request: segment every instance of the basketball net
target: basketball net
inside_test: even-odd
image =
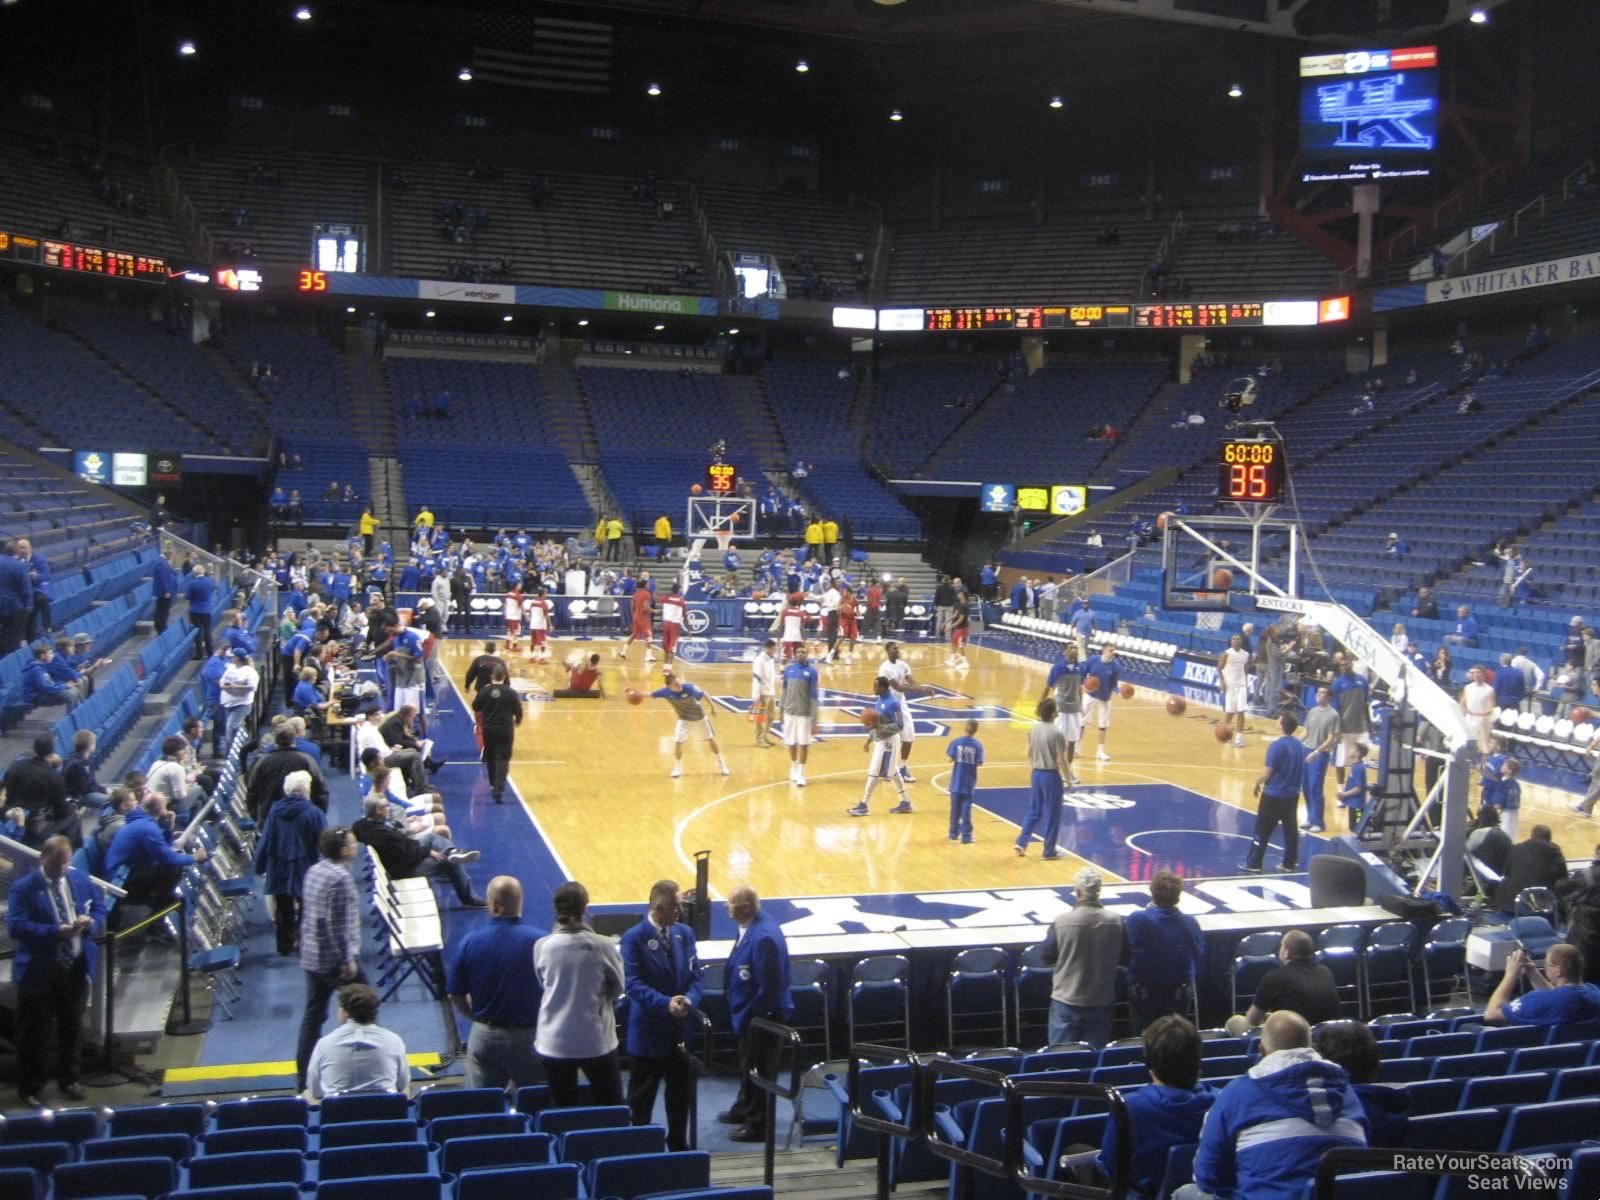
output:
[[[717,541],[719,554],[724,560],[730,550],[734,534],[731,524],[716,528],[714,535]]]

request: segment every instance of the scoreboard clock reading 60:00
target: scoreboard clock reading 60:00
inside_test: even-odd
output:
[[[719,495],[730,495],[735,492],[738,478],[737,468],[733,463],[712,463],[707,468],[707,492]]]
[[[1218,499],[1242,504],[1275,505],[1281,500],[1286,478],[1285,447],[1280,441],[1229,439],[1220,443]]]

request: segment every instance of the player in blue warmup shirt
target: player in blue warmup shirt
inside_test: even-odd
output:
[[[703,728],[706,738],[717,761],[720,773],[725,776],[730,773],[716,740],[714,728],[702,702],[706,694],[694,684],[678,679],[672,671],[663,672],[664,686],[651,693],[652,698],[666,700],[672,707],[676,715],[674,742],[675,765],[670,777],[679,778],[682,773],[683,746],[688,739],[690,728],[697,724]]]
[[[1497,792],[1501,816],[1501,826],[1509,838],[1515,841],[1520,819],[1520,784],[1516,777],[1520,771],[1520,762],[1517,758],[1507,756],[1501,766],[1501,775]]]
[[[1502,807],[1500,802],[1502,769],[1509,755],[1504,737],[1496,735],[1491,738],[1490,745],[1491,752],[1484,758],[1480,768],[1480,807],[1487,806]]]
[[[1339,804],[1347,810],[1348,828],[1353,834],[1356,830],[1367,801],[1368,775],[1366,757],[1369,749],[1365,743],[1357,744],[1352,754],[1352,760],[1347,770],[1346,780],[1339,792]]]
[[[1306,754],[1306,746],[1294,735],[1299,723],[1293,715],[1283,714],[1279,719],[1281,734],[1267,749],[1264,769],[1253,786],[1259,805],[1252,844],[1247,860],[1239,866],[1241,870],[1255,875],[1261,872],[1269,840],[1277,825],[1282,824],[1284,831],[1284,857],[1279,869],[1282,874],[1298,871],[1299,831],[1296,824],[1296,816],[1302,785]]]
[[[1108,640],[1102,647],[1101,654],[1087,660],[1080,670],[1086,680],[1092,677],[1098,681],[1098,688],[1092,690],[1085,688],[1082,726],[1086,728],[1093,724],[1097,730],[1097,760],[1111,761],[1106,748],[1107,731],[1109,726],[1111,701],[1119,686],[1120,674],[1115,661],[1115,646]]]
[[[965,724],[965,735],[954,739],[947,745],[947,755],[952,764],[949,788],[950,800],[949,840],[969,844],[974,841],[971,811],[977,776],[977,768],[984,763],[984,748],[975,736],[979,722],[970,718]]]
[[[907,814],[913,811],[901,772],[898,768],[902,711],[898,694],[892,690],[887,679],[881,676],[873,681],[875,698],[873,709],[875,720],[868,728],[864,750],[870,754],[865,788],[861,802],[846,811],[848,815],[862,817],[869,815],[869,799],[882,778],[891,779],[900,796],[900,803],[888,811],[897,814]]]

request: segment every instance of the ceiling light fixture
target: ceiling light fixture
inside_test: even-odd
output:
[[[808,61],[804,59],[801,59],[796,62],[794,70],[798,73],[807,73],[810,69]]]
[[[1244,95],[1241,85],[1235,83],[1230,86],[1227,93],[1230,98],[1238,99]]]
[[[309,22],[312,18],[312,11],[309,7],[302,5],[296,9],[294,15],[296,20],[303,22]]]
[[[652,82],[647,85],[646,90],[647,95],[654,97],[662,95],[662,88],[658,83]]]
[[[197,52],[197,47],[193,41],[185,40],[178,45],[178,53],[183,57],[194,56]]]
[[[1060,109],[1064,107],[1064,100],[1060,95],[1052,97],[1048,103],[1051,109]]]
[[[889,120],[893,122],[899,122],[903,120],[903,115],[902,111],[898,109],[893,109],[889,116]]]
[[[463,67],[458,72],[457,77],[460,82],[470,82],[473,78],[473,72],[468,67]]]
[[[1474,8],[1470,13],[1468,19],[1470,23],[1481,25],[1488,23],[1488,14],[1486,10],[1482,8]]]

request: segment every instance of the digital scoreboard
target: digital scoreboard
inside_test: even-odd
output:
[[[1133,324],[1133,306],[1125,304],[1063,304],[1059,305],[947,307],[924,309],[922,327],[925,331],[946,332],[1000,330],[1046,330],[1076,328],[1127,328]]]
[[[1349,311],[1328,309],[1320,316],[1318,300],[1299,301],[1245,301],[1130,304],[1096,303],[1037,305],[932,307],[920,309],[885,309],[880,314],[879,330],[900,331],[915,329],[932,332],[1039,331],[1070,329],[1201,329],[1315,324],[1346,319]],[[1337,299],[1347,305],[1347,297]]]
[[[1280,503],[1286,484],[1285,447],[1281,441],[1224,439],[1220,447],[1218,499],[1242,504],[1273,505]]]
[[[1211,328],[1237,326],[1261,326],[1265,324],[1265,308],[1262,302],[1185,302],[1142,305],[1135,306],[1135,326],[1139,328]]]
[[[1299,159],[1302,183],[1359,182],[1429,176],[1440,133],[1439,54],[1436,45],[1385,49],[1357,49],[1300,57],[1300,138]]]
[[[711,463],[707,468],[706,491],[713,495],[733,495],[736,491],[738,476],[737,468],[734,464],[723,462]]]
[[[48,267],[54,269],[153,282],[165,283],[169,277],[168,264],[164,258],[15,233],[0,231],[0,259]]]

